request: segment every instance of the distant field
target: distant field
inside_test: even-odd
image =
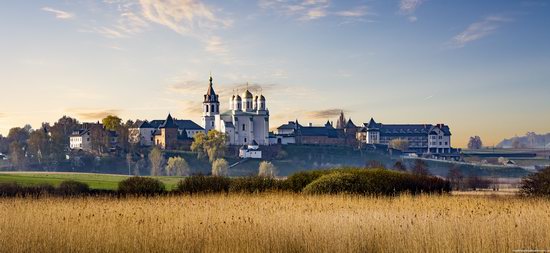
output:
[[[82,182],[88,184],[93,189],[116,190],[120,181],[129,177],[125,175],[83,173],[67,173],[45,172],[0,172],[0,182],[16,182],[23,185],[50,184],[55,186],[66,180],[73,180]],[[174,188],[178,181],[181,180],[181,177],[155,177],[163,182],[168,190]]]

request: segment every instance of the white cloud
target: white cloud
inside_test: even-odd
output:
[[[164,1],[148,0],[140,0],[141,13],[144,18],[149,21],[155,23],[165,26],[180,34],[190,35],[205,29],[208,30],[219,28],[226,28],[232,25],[232,21],[228,19],[222,19],[217,16],[211,8],[198,1],[192,0],[168,0]]]
[[[424,3],[425,0],[401,0],[400,3],[399,8],[401,13],[406,14],[410,14],[414,13],[419,6]]]
[[[57,19],[70,19],[74,18],[75,15],[72,13],[56,9],[49,7],[43,7],[42,10],[48,12],[53,13]]]
[[[417,17],[413,15],[417,8],[425,2],[425,0],[401,0],[399,6],[399,12],[403,15],[408,15],[408,18],[409,22],[415,22],[419,19]]]
[[[467,44],[474,41],[478,40],[491,34],[497,30],[501,25],[502,23],[507,22],[511,20],[501,16],[489,16],[480,21],[471,24],[462,32],[453,37],[450,43],[451,47],[456,48],[462,48]]]
[[[272,10],[283,15],[296,18],[297,20],[308,21],[330,16],[335,16],[353,18],[361,17],[369,14],[366,6],[358,6],[348,10],[334,11],[330,9],[331,4],[331,0],[260,0],[259,3],[260,8],[267,10]]]
[[[228,51],[227,45],[223,42],[221,38],[216,36],[211,36],[206,42],[205,50],[208,52],[218,55],[227,55],[229,50]]]

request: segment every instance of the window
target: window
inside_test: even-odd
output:
[[[442,142],[439,142],[439,145],[442,145]]]
[[[442,136],[439,136],[439,139],[442,139]]]
[[[247,143],[247,138],[245,136],[244,140],[244,143]]]
[[[211,122],[211,126],[213,127],[214,126],[214,122]]]
[[[215,106],[213,105],[211,105],[211,112],[215,112]]]
[[[208,105],[205,105],[205,111],[208,112],[209,112],[209,108]]]
[[[445,142],[445,145],[448,145],[448,142]]]
[[[245,131],[246,129],[245,124],[242,124],[242,131]],[[245,141],[246,143],[246,139],[245,137]]]

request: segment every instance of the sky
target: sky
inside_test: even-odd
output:
[[[243,92],[247,82],[252,92],[266,96],[271,128],[296,118],[302,123],[322,124],[328,120],[335,121],[341,110],[358,125],[372,118],[381,123],[445,123],[451,127],[453,147],[465,147],[470,136],[480,135],[485,145],[496,145],[500,140],[529,132],[550,133],[550,1],[539,0],[246,0],[203,1],[193,0],[97,0],[31,1],[5,0],[0,9],[0,108],[0,134],[6,135],[11,127],[29,124],[36,128],[43,122],[54,122],[64,114],[85,122],[96,121],[111,113],[125,119],[164,119],[170,112],[174,117],[200,122],[202,96],[206,91],[210,73],[220,97],[222,109],[227,108],[230,95]]]

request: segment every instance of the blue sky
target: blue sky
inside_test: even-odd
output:
[[[115,114],[125,119],[163,119],[168,112],[179,118],[189,118],[199,122],[201,97],[206,90],[209,74],[213,75],[215,88],[221,93],[222,107],[227,105],[228,98],[234,90],[241,92],[247,81],[256,92],[265,94],[272,117],[271,127],[292,119],[319,124],[336,118],[341,109],[358,124],[373,118],[384,123],[445,123],[451,125],[454,145],[463,147],[470,135],[479,135],[490,145],[503,138],[523,134],[528,131],[550,132],[550,28],[550,2],[541,0],[489,1],[459,0],[386,0],[352,1],[319,0],[199,1],[194,0],[140,1],[121,0],[77,1],[4,1],[0,10],[0,34],[0,87],[3,95],[0,101],[0,133],[6,135],[9,128],[29,123],[36,127],[43,121],[53,122],[64,114],[86,121],[95,121],[108,114]]]

